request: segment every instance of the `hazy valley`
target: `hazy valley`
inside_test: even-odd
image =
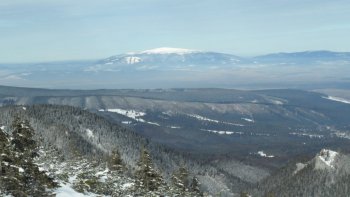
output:
[[[348,115],[350,111],[350,106],[346,97],[333,96],[322,93],[301,90],[285,89],[248,91],[224,89],[154,89],[134,90],[130,89],[116,90],[57,90],[21,88],[0,86],[2,110],[2,129],[9,132],[13,114],[19,114],[30,122],[36,132],[37,139],[41,139],[43,147],[56,147],[67,162],[76,157],[71,150],[77,150],[81,156],[95,159],[88,159],[87,163],[107,157],[117,148],[131,175],[137,168],[137,162],[143,147],[149,151],[156,168],[162,175],[167,183],[171,183],[171,174],[183,165],[188,170],[191,176],[196,176],[201,184],[201,190],[210,194],[219,194],[223,196],[237,196],[245,192],[258,196],[262,196],[271,192],[277,195],[289,184],[288,179],[299,179],[290,172],[297,170],[300,176],[308,176],[299,172],[299,166],[310,161],[310,169],[314,165],[312,159],[323,149],[330,149],[348,158],[350,139]],[[330,167],[331,175],[317,170],[316,177],[340,176],[345,175],[340,168],[333,176],[333,170],[339,167]],[[78,185],[74,180],[62,182],[66,185]],[[327,166],[334,162],[327,157],[323,161]],[[309,179],[300,178],[301,184],[307,183]],[[119,184],[135,183],[130,179]],[[271,183],[280,182],[279,186],[271,187]],[[124,194],[135,191],[130,187]],[[288,196],[298,191],[291,190]],[[346,187],[338,192],[345,193]],[[288,173],[282,168],[288,166]],[[96,172],[105,170],[98,167]],[[82,191],[98,192],[90,189]],[[56,171],[51,168],[45,168],[49,171]],[[256,189],[256,184],[261,185]]]

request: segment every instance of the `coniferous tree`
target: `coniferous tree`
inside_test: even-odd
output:
[[[150,156],[148,152],[144,147],[141,151],[140,159],[137,165],[138,169],[136,172],[137,184],[137,186],[145,189],[149,191],[154,191],[158,189],[162,184],[163,181],[161,175],[154,169],[152,161]]]
[[[7,146],[4,140],[1,146],[8,147],[3,149],[9,153],[3,154],[2,153],[2,157],[6,155],[7,159],[7,165],[6,170],[2,170],[3,175],[0,181],[4,182],[3,190],[15,196],[45,196],[49,195],[48,189],[55,187],[56,185],[52,178],[48,177],[44,172],[39,171],[38,166],[34,163],[34,159],[37,155],[38,146],[36,142],[33,138],[34,134],[34,130],[30,126],[28,121],[21,121],[19,117],[15,117],[15,119],[12,125],[12,136],[11,141],[7,140]],[[2,131],[1,139],[6,139],[6,135],[5,138]]]
[[[196,194],[197,195],[202,196],[202,194],[200,190],[200,184],[198,179],[195,175],[192,179],[191,186],[190,188],[192,193]]]
[[[4,132],[0,129],[0,194],[7,194],[19,187],[20,182],[16,179],[17,175],[18,175],[17,171],[18,170],[13,168],[13,160],[12,158],[13,156],[10,150],[10,146],[9,135]]]
[[[13,129],[12,134],[13,140],[12,138],[11,143],[14,146],[14,150],[19,153],[21,157],[31,160],[35,158],[37,156],[38,146],[35,140],[33,139],[34,135],[34,131],[32,127],[30,125],[28,121],[21,121],[19,117],[16,116],[12,126]]]
[[[189,184],[188,176],[188,172],[185,167],[180,167],[177,171],[173,173],[172,177],[172,181],[174,185],[175,186],[180,189],[180,191],[184,192],[184,191],[188,190],[188,182]]]
[[[116,171],[121,172],[125,167],[125,166],[118,150],[113,150],[112,153],[112,155],[108,163],[109,169],[113,171]]]

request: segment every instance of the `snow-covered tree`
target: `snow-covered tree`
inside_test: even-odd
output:
[[[162,185],[163,181],[161,175],[154,169],[152,161],[150,156],[148,152],[145,148],[143,148],[140,155],[140,159],[137,165],[138,168],[136,172],[137,184],[138,187],[145,189],[149,191],[154,191],[156,190]]]
[[[10,137],[2,131],[0,131],[1,160],[1,174],[0,183],[1,191],[16,196],[47,196],[51,193],[47,190],[56,186],[55,182],[43,172],[40,171],[38,167],[32,160],[37,156],[37,142],[33,139],[34,131],[30,126],[28,121],[21,121],[20,118],[16,117],[12,126],[12,136]]]
[[[191,192],[192,192],[200,196],[201,196],[200,185],[200,183],[197,177],[195,175],[192,179],[191,185],[190,188]]]
[[[18,169],[12,164],[14,163],[13,158],[13,154],[10,149],[10,144],[9,135],[0,129],[0,195],[4,194],[13,193],[18,189],[20,188],[20,183],[17,179],[18,173]]]
[[[189,182],[189,174],[186,168],[184,167],[180,167],[178,170],[173,173],[172,177],[172,181],[173,185],[180,189],[180,191],[186,191],[188,190]]]
[[[14,151],[20,153],[20,156],[30,160],[31,160],[38,155],[37,154],[38,146],[36,142],[33,138],[34,134],[34,130],[33,129],[30,125],[28,121],[21,121],[19,117],[17,116],[16,116],[12,125],[13,131],[12,129],[12,134],[13,140],[12,138],[11,143],[14,147]]]
[[[126,168],[125,167],[123,160],[122,161],[121,156],[118,150],[113,150],[112,153],[111,158],[109,160],[108,165],[110,170],[115,171],[121,172],[121,171]]]

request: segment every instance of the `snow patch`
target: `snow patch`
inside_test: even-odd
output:
[[[135,64],[140,62],[141,60],[141,58],[132,56],[128,57],[125,57],[125,60],[127,64]]]
[[[262,151],[258,151],[257,154],[262,157],[270,158],[274,158],[276,156],[272,155],[268,155]]]
[[[203,131],[207,131],[211,133],[214,133],[222,135],[229,135],[236,134],[243,135],[244,133],[242,132],[228,131],[212,130],[202,129],[199,130]]]
[[[134,183],[126,183],[122,185],[121,188],[123,190],[129,189],[130,188],[134,186]]]
[[[350,139],[350,133],[348,132],[343,132],[337,131],[334,133],[332,134],[339,138]]]
[[[79,193],[72,188],[71,187],[69,184],[61,184],[61,187],[57,189],[54,193],[56,194],[56,197],[86,197],[88,196],[81,193]]]
[[[188,114],[188,116],[195,118],[199,120],[208,121],[209,122],[220,123],[220,121],[207,118],[196,114]]]
[[[86,133],[89,138],[93,138],[94,136],[93,131],[89,129],[86,129]]]
[[[128,124],[126,125],[132,124],[132,121],[123,121],[120,123],[124,124]]]
[[[155,122],[145,122],[152,125],[160,126],[161,125]]]
[[[278,105],[283,105],[284,103],[278,100],[272,100],[273,104]]]
[[[120,109],[116,108],[118,109],[101,109],[98,111],[103,112],[108,112],[117,113],[132,119],[139,122],[145,122],[145,120],[141,118],[138,117],[142,117],[146,115],[146,113],[133,110],[128,110]]]
[[[189,116],[197,119],[198,120],[211,122],[216,123],[220,124],[219,123],[231,125],[236,126],[242,127],[245,125],[233,123],[221,121],[208,118],[195,114],[186,114]]]
[[[331,96],[325,97],[323,96],[322,98],[334,101],[343,103],[348,104],[350,104],[350,100],[345,99],[343,98]]]
[[[292,173],[295,174],[296,174],[307,166],[307,164],[299,163],[296,164],[296,170]]]
[[[252,119],[246,118],[241,118],[241,119],[246,121],[249,122],[254,122],[252,123],[256,122]]]
[[[199,52],[197,51],[188,49],[176,48],[163,47],[159,48],[149,50],[143,51],[142,50],[141,54],[177,54],[181,55],[185,54]]]
[[[103,112],[108,112],[117,113],[121,115],[125,116],[134,120],[138,122],[140,122],[149,124],[159,126],[161,125],[159,123],[146,121],[143,119],[139,117],[142,117],[146,115],[146,113],[144,112],[142,112],[134,110],[115,109],[114,109],[101,109],[98,111]],[[121,123],[127,124],[131,124],[131,122],[129,121],[124,121]]]
[[[293,133],[289,133],[289,135],[294,135],[299,137],[303,137],[316,138],[320,138],[318,139],[324,138],[324,135],[314,134],[307,133],[303,133],[291,132]]]

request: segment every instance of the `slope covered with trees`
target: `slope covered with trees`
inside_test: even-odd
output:
[[[15,121],[14,117],[18,115],[21,120],[28,120],[26,124],[30,124],[34,131],[36,131],[33,137],[40,145],[43,152],[53,149],[57,150],[62,160],[74,160],[79,157],[86,158],[89,163],[93,161],[108,161],[107,165],[110,170],[125,172],[129,178],[135,177],[135,185],[142,187],[146,186],[146,191],[151,190],[152,184],[161,189],[165,185],[171,186],[173,192],[185,193],[199,192],[199,190],[210,193],[220,193],[231,195],[235,191],[230,188],[231,180],[224,175],[227,171],[219,169],[216,166],[186,154],[180,153],[155,143],[152,143],[132,131],[112,123],[97,115],[78,108],[65,106],[39,105],[32,106],[11,106],[0,108],[0,114],[1,126],[6,133],[12,134],[11,125]],[[188,172],[188,182],[185,189],[181,188],[172,183],[172,174],[181,167],[185,168]],[[145,174],[139,172],[150,170],[146,177],[160,181],[154,184],[141,179]],[[146,162],[146,168],[140,168],[140,161]],[[242,181],[241,184],[245,187],[251,183]],[[148,156],[143,152],[142,149],[147,150]],[[227,177],[233,177],[233,173]],[[78,177],[85,179],[83,175]],[[45,169],[50,170],[47,166]]]
[[[143,148],[135,172],[127,172],[123,171],[127,168],[116,149],[111,155],[106,155],[103,157],[96,157],[92,159],[78,150],[74,150],[68,158],[56,147],[37,140],[41,138],[34,139],[34,131],[29,122],[22,119],[16,115],[11,126],[6,132],[0,129],[0,174],[0,195],[9,195],[17,197],[32,196],[45,196],[66,194],[68,190],[88,195],[118,196],[137,195],[146,196],[169,195],[171,196],[176,195],[176,190],[169,186],[163,179],[161,174],[155,170],[150,156],[147,150]],[[201,196],[200,191],[192,191],[186,190],[181,196]]]
[[[11,106],[0,108],[0,195],[24,196],[28,195],[35,196],[64,195],[68,193],[76,193],[88,196],[125,196],[129,195],[150,196],[199,196],[210,194],[221,196],[332,196],[345,196],[349,193],[350,157],[342,153],[324,149],[313,158],[291,163],[276,173],[269,177],[260,169],[256,169],[233,160],[229,160],[215,164],[191,155],[180,153],[155,143],[150,142],[132,131],[112,123],[97,115],[81,109],[67,106],[35,105],[33,106]],[[262,179],[258,184],[254,184],[255,179]]]

